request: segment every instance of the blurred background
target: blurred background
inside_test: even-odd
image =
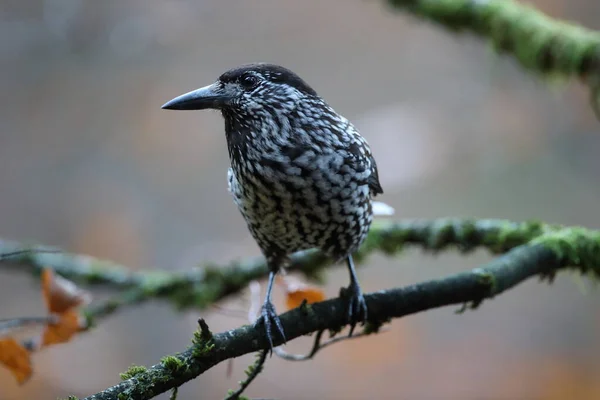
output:
[[[347,0],[255,1],[217,0],[0,0],[0,237],[59,246],[72,251],[115,260],[137,270],[152,267],[178,271],[207,261],[224,262],[260,254],[226,189],[228,160],[221,116],[216,112],[170,112],[159,109],[167,99],[214,81],[225,69],[247,62],[266,61],[286,65],[308,81],[337,110],[352,120],[370,143],[378,161],[385,202],[394,206],[400,218],[452,216],[542,220],[600,228],[600,126],[589,106],[587,90],[579,85],[551,86],[522,71],[512,60],[495,55],[485,43],[468,36],[457,36],[403,13],[392,13],[378,1]],[[600,292],[563,273],[552,286],[532,280],[462,316],[446,308],[394,321],[388,333],[332,346],[307,363],[291,363],[272,357],[263,373],[247,391],[248,396],[287,399],[339,398],[466,399],[600,399]],[[207,310],[176,313],[162,302],[126,309],[74,341],[34,354],[34,377],[20,388],[7,370],[0,368],[0,400],[53,399],[71,394],[83,397],[115,384],[130,364],[150,365],[188,345],[198,317],[205,317],[214,332],[239,326],[246,320]],[[415,250],[391,260],[377,255],[358,273],[365,292],[409,284],[471,268],[490,259],[483,251],[465,258],[450,252],[434,257]],[[43,314],[38,281],[25,274],[0,270],[0,317]],[[217,399],[236,386],[253,356],[235,359],[231,378],[224,363],[179,389],[181,399]],[[539,0],[531,2],[552,16],[575,20],[591,28],[600,28],[600,3],[594,0]],[[325,291],[332,298],[348,280],[344,267],[329,272]],[[247,292],[220,305],[233,311],[249,308]],[[290,342],[288,351],[308,351],[310,339]],[[275,290],[277,308],[284,308],[282,290]]]

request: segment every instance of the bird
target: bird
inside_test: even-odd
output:
[[[230,164],[227,174],[229,192],[242,215],[252,236],[266,259],[269,275],[265,299],[255,326],[263,323],[269,350],[273,350],[273,335],[276,330],[286,344],[285,333],[271,298],[273,285],[277,272],[289,265],[291,253],[317,248],[336,263],[346,262],[351,284],[342,292],[347,294],[347,320],[350,325],[350,335],[359,321],[364,324],[368,316],[367,305],[357,277],[353,256],[365,239],[372,224],[374,197],[383,193],[376,162],[368,143],[349,120],[337,112],[303,79],[286,67],[263,62],[257,62],[234,67],[221,74],[215,82],[174,98],[163,105],[161,109],[176,110],[219,110],[224,120],[225,134]]]

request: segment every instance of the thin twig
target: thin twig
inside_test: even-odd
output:
[[[113,262],[84,255],[67,253],[58,249],[43,251],[40,246],[28,246],[15,242],[0,240],[0,254],[10,254],[10,260],[1,258],[3,267],[39,272],[44,268],[51,268],[61,276],[78,282],[107,285],[113,288],[136,288],[151,292],[153,298],[163,298],[176,302],[180,306],[206,306],[247,286],[251,281],[264,278],[269,272],[263,257],[221,265],[212,264],[188,270],[182,273],[148,269],[136,271]],[[382,251],[388,254],[395,254],[406,245],[418,245],[427,250],[438,251],[449,248],[457,248],[463,252],[469,252],[481,246],[497,255],[529,241],[555,227],[533,222],[518,223],[505,220],[483,220],[445,218],[430,220],[408,220],[398,221],[380,220],[374,221],[366,241],[356,255],[357,262],[376,251]],[[312,277],[331,264],[331,260],[316,251],[303,251],[292,255],[288,271],[298,271]],[[215,293],[211,298],[205,292]],[[203,300],[199,305],[197,296]]]
[[[275,354],[281,358],[290,361],[306,361],[310,360],[321,350],[333,344],[351,339],[355,339],[369,335],[373,333],[364,332],[360,332],[350,336],[342,336],[331,338],[325,342],[321,343],[322,336],[324,332],[323,330],[317,332],[311,351],[306,354],[293,354],[287,352],[280,347],[275,347],[274,350]],[[390,329],[381,329],[377,332],[380,333],[386,332]]]
[[[10,252],[0,253],[0,261],[4,261],[9,259],[12,257],[18,257],[27,255],[33,253],[31,252],[53,254],[62,252],[62,250],[56,249],[31,248],[31,249],[18,250]]]
[[[27,317],[7,319],[0,319],[0,337],[11,334],[14,334],[15,331],[35,326],[44,326],[55,323],[57,321],[57,317],[53,315],[37,317]]]
[[[600,33],[573,22],[550,17],[532,6],[516,0],[450,0],[440,1],[418,0],[385,0],[391,7],[407,11],[419,17],[436,23],[455,32],[469,32],[490,41],[498,51],[510,55],[518,61],[524,69],[537,73],[586,80],[591,75],[597,75],[600,62]]]
[[[365,295],[371,322],[382,322],[439,307],[467,303],[481,305],[483,300],[494,297],[533,276],[546,276],[563,268],[570,267],[600,279],[600,234],[579,228],[571,228],[558,234],[550,234],[536,239],[534,243],[517,247],[480,268],[446,277],[405,287],[381,291]],[[223,361],[266,349],[268,345],[264,330],[249,324],[233,330],[212,335],[207,343],[196,343],[185,351],[172,356],[180,362],[183,368],[178,368],[176,375],[160,363],[108,389],[86,398],[86,400],[118,400],[120,394],[127,393],[128,398],[134,400],[146,400],[191,380]],[[347,324],[347,303],[345,299],[338,298],[310,304],[310,313],[297,307],[279,316],[288,341],[323,330],[338,331]],[[278,337],[273,340],[275,346],[281,346],[283,339]]]
[[[261,350],[256,361],[246,370],[247,377],[244,381],[240,382],[240,386],[239,389],[231,393],[227,396],[225,400],[237,400],[244,391],[258,375],[262,370],[266,361],[267,355],[270,353],[266,350]]]
[[[93,305],[84,311],[90,325],[124,307],[154,299],[163,299],[171,302],[179,309],[190,307],[203,308],[211,305],[230,295],[236,294],[250,286],[251,291],[259,290],[258,280],[267,276],[268,270],[264,258],[256,258],[245,261],[238,261],[222,266],[210,266],[192,269],[183,273],[154,270],[131,271],[130,269],[112,262],[83,255],[72,254],[55,249],[46,250],[39,246],[28,246],[13,242],[0,240],[0,254],[4,254],[6,258],[0,258],[0,266],[40,272],[44,268],[50,268],[65,278],[88,284],[103,284],[118,289],[128,289],[125,293],[98,306]],[[449,248],[456,248],[465,253],[480,247],[488,248],[492,253],[502,253],[558,228],[534,222],[517,223],[504,220],[478,220],[445,218],[434,220],[411,220],[399,221],[379,220],[374,222],[366,241],[356,254],[355,261],[360,262],[375,251],[382,251],[387,255],[394,255],[408,245],[419,245],[423,248],[434,252]],[[332,262],[318,251],[303,251],[292,255],[288,271],[300,271],[310,278],[317,275]]]

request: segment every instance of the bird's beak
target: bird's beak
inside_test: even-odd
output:
[[[162,106],[161,109],[180,110],[191,110],[214,109],[219,109],[228,104],[230,97],[223,92],[216,84],[212,84],[181,95],[169,101]]]

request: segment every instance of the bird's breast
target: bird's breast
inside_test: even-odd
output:
[[[349,248],[362,241],[371,221],[370,195],[368,186],[352,179],[351,175],[343,172],[343,158],[335,154],[319,157],[304,153],[293,159],[282,155],[266,154],[257,162],[246,160],[233,161],[230,175],[230,189],[237,205],[248,224],[251,231],[259,243],[270,243],[291,252],[306,248],[319,247]]]

